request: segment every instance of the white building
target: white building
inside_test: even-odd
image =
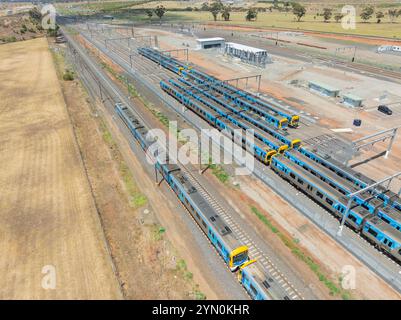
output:
[[[235,57],[240,58],[243,62],[251,64],[257,66],[261,67],[265,67],[267,63],[271,63],[272,61],[271,57],[266,50],[253,47],[237,43],[227,42],[225,45],[225,51],[224,49],[225,54]]]

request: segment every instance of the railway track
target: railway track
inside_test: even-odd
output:
[[[123,50],[120,48],[115,50],[121,54],[119,54],[120,58],[122,58],[121,55],[123,55],[127,56],[127,53]],[[386,279],[390,279],[391,283],[392,282],[396,281],[398,284],[398,280],[395,279],[393,275],[395,274],[393,273],[392,275],[388,276],[386,276]],[[143,68],[142,61],[138,59],[140,61],[136,62]],[[374,265],[378,265],[375,261],[372,265],[372,262],[368,262],[370,266]],[[352,248],[347,245],[344,245],[344,244],[341,240],[340,242],[348,249]],[[357,252],[359,252],[359,254],[356,255],[361,258],[360,254],[361,253],[358,248],[356,251]],[[307,216],[311,217],[310,214],[307,214]],[[154,63],[152,63],[153,65],[153,71],[154,69]],[[127,59],[124,59],[126,62],[127,64]],[[331,220],[334,220],[333,216]],[[318,225],[321,225],[319,222]],[[157,82],[159,81],[155,81],[153,82]],[[342,239],[338,239],[336,240],[340,240]],[[363,254],[362,257],[364,257],[365,258]],[[290,184],[287,185],[291,186]],[[356,252],[354,251],[353,251],[350,252]],[[361,260],[365,261],[364,259]],[[163,74],[166,75],[166,73]],[[267,182],[264,180],[263,180],[263,181]],[[291,200],[290,203],[292,203]],[[296,206],[295,206],[295,207],[299,208]],[[372,269],[375,270],[375,268]],[[380,273],[379,273],[380,275],[382,274]],[[157,78],[160,79],[162,78]],[[283,197],[286,198],[288,197]]]
[[[396,79],[401,80],[401,73],[399,72],[394,71],[381,68],[364,64],[358,63],[352,63],[352,64],[348,62],[339,60],[334,60],[330,58],[322,57],[316,57],[316,59],[322,61],[326,63],[335,64],[344,68],[347,68],[353,71],[355,71],[355,70],[359,72],[369,73],[376,76],[380,75],[381,76]]]
[[[211,205],[235,233],[239,239],[246,245],[248,246],[250,255],[252,259],[259,260],[264,267],[279,285],[281,285],[287,293],[291,300],[303,299],[302,295],[299,292],[276,266],[267,255],[265,255],[246,233],[242,229],[220,205],[216,199],[201,185],[191,171],[184,167],[184,170],[192,184],[195,185],[198,191]]]
[[[202,197],[211,205],[227,224],[235,233],[239,240],[249,247],[250,258],[259,260],[266,270],[271,276],[285,291],[290,299],[295,300],[305,299],[302,295],[293,285],[290,281],[279,269],[272,261],[258,246],[252,239],[234,220],[218,202],[202,185],[186,166],[180,165],[181,169],[187,174],[189,180],[195,185]],[[122,101],[125,99],[119,92],[111,87],[110,93]],[[148,125],[144,118],[136,112],[138,116],[143,122],[144,124]],[[101,79],[103,83],[107,81],[104,77]]]

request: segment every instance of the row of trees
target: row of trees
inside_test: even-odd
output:
[[[372,6],[369,6],[365,7],[360,15],[361,19],[365,21],[367,21],[371,19],[373,15],[375,15],[377,20],[377,23],[381,23],[382,19],[386,16],[385,15],[382,11],[379,11],[375,12],[375,10]],[[394,21],[397,17],[401,15],[401,9],[397,10],[398,9],[389,9],[387,13],[389,17],[391,22],[395,22]]]
[[[166,11],[166,8],[162,5],[158,5],[154,10],[148,9],[147,8],[146,13],[150,20],[151,20],[154,14],[158,17],[160,22]]]
[[[230,18],[230,14],[232,9],[230,5],[225,5],[219,0],[217,0],[209,5],[207,2],[203,3],[201,7],[201,11],[209,11],[212,15],[215,21],[217,20],[219,13],[221,16],[227,22]],[[297,3],[284,2],[284,7],[286,8],[292,7],[293,12],[297,17],[299,21],[305,15],[306,11],[305,7]],[[249,8],[246,13],[245,18],[248,21],[253,21],[257,19],[258,9],[254,8]]]
[[[381,23],[382,19],[386,16],[385,15],[382,11],[377,11],[376,13],[374,9],[372,6],[368,6],[363,9],[360,15],[361,19],[365,21],[366,21],[370,20],[374,14],[377,20],[377,23]],[[389,9],[387,13],[389,17],[391,22],[395,22],[394,21],[397,17],[401,15],[401,9],[397,10],[398,9]],[[328,8],[324,8],[323,11],[322,15],[325,22],[329,22],[333,15],[333,10]],[[343,14],[337,12],[334,16],[335,21],[338,22],[343,18]]]
[[[217,20],[219,13],[225,21],[230,21],[231,6],[222,4],[221,0],[217,0],[209,5],[207,2],[203,3],[201,7],[201,11],[209,11],[212,15],[215,21]],[[298,22],[306,15],[306,8],[301,4],[294,2],[284,2],[285,11],[289,12],[292,6],[292,12],[295,16]],[[367,6],[362,11],[360,15],[362,20],[367,21],[371,19],[375,15],[378,23],[380,24],[385,15],[382,11],[375,12],[375,9],[371,6]],[[154,14],[161,20],[167,9],[163,5],[159,5],[153,10],[149,9],[145,12],[151,21]],[[248,21],[253,21],[257,19],[258,10],[255,8],[251,8],[246,11],[245,19]],[[322,15],[324,22],[329,22],[333,16],[333,9],[324,7]],[[401,16],[401,9],[389,9],[387,13],[391,22],[393,22],[397,17]],[[334,18],[337,23],[344,17],[342,13],[334,13]],[[277,5],[276,1],[274,5]]]

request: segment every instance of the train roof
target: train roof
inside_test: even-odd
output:
[[[240,122],[244,123],[245,120],[245,126],[249,128],[247,129],[251,129],[255,132],[253,133],[263,137],[279,147],[285,145],[283,142],[274,137],[270,135],[264,131],[260,129],[248,121],[242,118],[238,115],[233,114],[229,116]]]
[[[206,110],[214,116],[216,117],[220,117],[220,115],[214,110],[206,104],[192,97],[192,96],[185,92],[185,90],[175,85],[174,86],[174,90],[178,91],[183,95],[189,98],[195,103],[196,103]],[[197,90],[185,84],[182,84],[183,87],[187,87],[189,91],[190,90]],[[220,110],[222,110],[220,106],[215,106]],[[171,82],[174,84],[176,84],[176,82]]]
[[[317,149],[315,148],[304,148],[304,149],[332,165],[333,166],[337,167],[343,171],[344,172],[353,177],[355,177],[368,185],[375,183],[375,181],[359,172],[358,172],[351,168],[345,165],[333,158],[329,156],[324,156],[317,154]]]
[[[375,215],[374,217],[369,218],[368,220],[374,227],[378,229],[382,232],[386,234],[390,237],[395,241],[397,241],[401,246],[401,232],[395,229]]]
[[[202,213],[207,220],[209,224],[213,225],[214,228],[218,233],[222,239],[228,243],[231,247],[231,249],[234,249],[240,245],[235,235],[226,223],[221,218],[217,213],[198,191],[197,189],[190,181],[187,177],[186,174],[181,171],[176,171],[171,173],[180,183],[189,197]]]
[[[279,159],[275,157],[279,161],[283,163],[298,175],[302,179],[310,182],[326,193],[330,197],[343,204],[347,206],[348,198],[338,191],[323,182],[318,178],[300,167],[287,158],[281,155]],[[370,214],[367,210],[355,204],[351,208],[351,210],[355,211],[364,217]]]
[[[315,168],[319,172],[324,176],[328,177],[330,179],[346,189],[349,193],[353,193],[360,190],[360,188],[356,187],[353,183],[346,179],[339,176],[334,172],[326,167],[314,161],[297,150],[289,150],[285,151],[293,155],[297,158],[306,163],[311,167]],[[379,199],[375,198],[368,192],[365,192],[358,195],[358,196],[372,205],[376,208],[382,205],[383,201]]]
[[[217,94],[222,95],[217,91],[220,90],[228,94],[232,97],[237,98],[245,103],[250,105],[260,110],[261,111],[266,113],[274,117],[280,118],[276,120],[287,119],[282,116],[281,116],[275,111],[264,106],[260,104],[245,98],[244,96],[220,84],[210,84],[210,89],[217,93]],[[216,86],[220,87],[217,90]]]
[[[289,299],[286,293],[267,272],[259,262],[255,261],[245,267],[247,274],[251,276],[260,288],[270,296],[274,300],[280,300]]]
[[[383,212],[387,215],[391,217],[394,220],[400,224],[401,224],[401,215],[398,211],[391,207],[387,207],[389,206],[378,209]]]

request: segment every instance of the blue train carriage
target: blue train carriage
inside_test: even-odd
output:
[[[276,112],[272,110],[262,108],[257,104],[252,101],[241,99],[243,96],[239,94],[228,90],[221,85],[209,84],[210,89],[212,90],[214,95],[219,98],[224,98],[227,102],[230,101],[234,102],[236,105],[246,110],[250,110],[255,113],[264,118],[266,122],[270,124],[279,129],[286,129],[288,126],[288,119],[280,115]]]
[[[233,114],[233,112],[228,111],[224,110],[217,106],[215,101],[201,93],[200,90],[193,87],[183,79],[178,79],[183,83],[180,83],[170,78],[169,82],[179,88],[183,90],[199,101],[203,103],[231,121],[231,122],[245,130],[252,129],[254,130],[255,137],[256,137],[263,142],[270,148],[274,149],[280,153],[287,149],[290,144],[293,148],[297,148],[301,145],[301,140],[297,139],[289,140],[283,138],[279,139],[274,136],[267,137],[266,133],[253,123],[241,116],[241,112],[235,112],[238,114]],[[249,124],[245,123],[249,122]]]
[[[392,207],[394,207],[397,211],[401,213],[401,201],[400,197],[397,196],[396,198],[392,200]]]
[[[271,166],[272,169],[283,178],[302,191],[330,212],[340,220],[345,213],[347,205],[348,199],[336,190],[327,186],[319,179],[308,172],[300,168],[285,157],[276,155],[272,157]],[[354,204],[350,209],[346,219],[346,224],[356,231],[360,231],[366,218],[372,215],[370,212],[356,204]]]
[[[243,149],[248,150],[252,150],[254,156],[260,161],[267,165],[270,164],[271,158],[278,152],[273,149],[267,147],[258,140],[257,138],[253,137],[253,141],[247,138],[246,131],[232,123],[228,120],[224,118],[216,118],[216,125],[220,130],[231,138],[231,140],[241,145]]]
[[[178,196],[180,200],[188,210],[197,223],[229,267],[231,271],[235,271],[248,260],[248,247],[242,244],[236,237],[230,228],[225,223],[217,213],[204,198],[200,195],[198,191],[181,171],[175,171],[170,173],[167,181]]]
[[[244,120],[240,117],[228,111],[222,109],[222,107],[216,105],[216,103],[209,98],[202,95],[194,93],[186,84],[177,82],[173,79],[169,79],[169,83],[175,86],[173,89],[166,84],[165,83],[161,83],[162,88],[166,91],[171,91],[180,92],[180,95],[178,95],[178,100],[185,104],[185,100],[181,98],[183,94],[188,94],[192,97],[199,101],[200,105],[202,105],[202,109],[209,108],[218,113],[219,116],[227,118],[234,125],[244,130],[253,129],[254,131],[254,136],[259,140],[266,144],[269,151],[267,155],[269,159],[273,153],[272,150],[279,152],[283,152],[289,147],[287,145],[277,139],[273,137],[266,138],[266,134],[265,134],[258,128],[251,124],[247,125],[244,124]],[[266,163],[270,162],[267,158]],[[259,142],[255,142],[256,145]],[[217,127],[219,124],[217,122]]]
[[[245,131],[241,128],[230,122],[221,116],[222,112],[218,113],[206,105],[199,101],[196,101],[189,98],[180,87],[173,87],[161,80],[160,84],[163,90],[167,92],[211,125],[224,133],[231,138],[231,140],[240,144],[244,149],[251,150],[253,149],[253,153],[255,157],[265,164],[269,164],[272,156],[277,152],[273,149],[269,148],[264,145],[257,139],[250,141],[247,137]],[[238,134],[240,130],[241,134]]]
[[[318,156],[303,148],[299,148],[300,153],[286,152],[288,158],[302,166],[307,170],[313,171],[333,187],[340,191],[341,193],[346,194],[352,193],[374,183],[370,178],[366,177],[361,174],[339,164],[332,160],[330,162]],[[367,191],[355,197],[357,203],[372,213],[377,213],[380,217],[388,215],[387,219],[394,228],[399,228],[401,225],[398,221],[401,217],[401,207],[399,211],[394,204],[394,193],[380,186],[373,192]],[[387,205],[392,202],[391,209]],[[316,167],[316,162],[320,165]]]
[[[338,191],[344,195],[347,195],[355,192],[359,190],[352,182],[337,175],[332,171],[326,167],[320,164],[313,161],[307,157],[303,154],[294,150],[289,150],[284,153],[285,156],[293,162],[307,171],[318,177],[328,185]],[[372,213],[376,213],[383,204],[383,201],[374,197],[368,192],[365,192],[355,196],[355,202],[371,212]]]
[[[223,89],[219,86],[210,83],[206,83],[207,90],[203,90],[203,94],[207,95],[209,97],[230,110],[235,113],[240,113],[241,111],[248,110],[253,112],[257,114],[262,117],[268,123],[279,129],[286,129],[288,125],[288,120],[285,118],[281,118],[278,114],[271,111],[269,112],[263,110],[252,102],[247,102],[237,97],[239,96],[233,93],[228,93]],[[199,84],[188,81],[188,79],[182,79],[180,80],[197,89]]]
[[[266,123],[264,123],[263,119],[259,116],[258,115],[247,112],[243,112],[238,115],[258,128],[262,130],[270,135],[276,139],[287,145],[291,148],[296,149],[300,148],[301,144],[302,143],[300,139],[291,139],[287,138],[285,133],[282,133],[272,128]]]
[[[138,48],[138,53],[139,53],[144,56],[169,70],[173,72],[178,73],[181,66],[181,63],[179,63],[174,59],[164,55],[156,50],[147,48]]]
[[[250,260],[245,263],[239,268],[238,277],[239,282],[241,283],[253,300],[290,300],[290,299],[284,290],[272,279],[270,275],[266,273],[262,265],[258,261],[254,260]]]
[[[343,165],[339,162],[332,158],[328,156],[326,157],[320,156],[316,153],[316,149],[312,151],[306,148],[302,147],[303,148],[299,148],[300,153],[304,154],[305,156],[322,165],[334,172],[339,176],[344,178],[353,183],[353,184],[361,189],[365,187],[374,183],[372,179],[365,177],[361,174],[350,168]]]
[[[243,103],[240,104],[234,100],[227,100],[224,96],[220,95],[215,91],[211,90],[211,91],[203,89],[191,82],[183,78],[178,79],[187,86],[187,89],[192,88],[198,92],[200,96],[204,96],[213,101],[216,102],[228,110],[250,122],[254,125],[269,133],[284,143],[287,143],[288,139],[282,139],[279,133],[274,133],[275,130],[274,127],[279,129],[286,127],[287,119],[279,119],[271,115],[260,110],[256,110],[251,104]],[[273,129],[270,125],[274,125]]]
[[[401,234],[399,231],[392,228],[382,220],[376,216],[366,220],[362,232],[363,235],[380,250],[385,252],[399,262],[401,262]]]
[[[401,215],[392,207],[382,207],[377,209],[376,213],[379,218],[398,231],[401,231]]]
[[[296,129],[299,125],[300,116],[295,114],[292,112],[286,110],[281,106],[277,104],[268,102],[258,97],[251,93],[235,87],[225,82],[221,82],[221,86],[230,91],[237,94],[246,99],[267,110],[269,110],[287,119],[287,125],[288,125]]]

